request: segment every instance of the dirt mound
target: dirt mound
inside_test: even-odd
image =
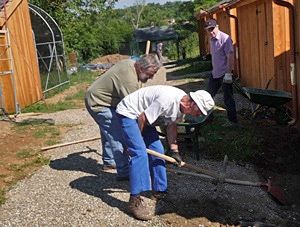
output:
[[[107,55],[99,57],[91,61],[91,64],[103,64],[112,63],[114,64],[121,60],[126,59],[130,58],[129,57],[128,55],[112,54],[113,55]]]

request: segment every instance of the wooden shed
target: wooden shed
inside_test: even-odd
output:
[[[23,108],[42,99],[42,92],[37,57],[29,13],[28,0],[4,0],[0,5],[0,108],[1,108],[10,113],[18,113]]]
[[[299,96],[300,92],[299,86],[300,80],[300,0],[290,0],[286,1],[276,0],[226,0],[219,3],[206,11],[201,11],[197,16],[199,27],[199,39],[200,53],[203,55],[209,53],[209,40],[208,35],[203,28],[204,22],[207,18],[213,18],[217,20],[220,30],[225,32],[230,35],[234,43],[236,63],[235,67],[241,81],[244,86],[260,88],[264,88],[271,79],[269,89],[283,90],[292,93],[293,99],[290,105],[293,111],[295,120],[300,117],[300,100]]]

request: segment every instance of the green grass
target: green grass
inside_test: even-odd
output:
[[[33,155],[32,150],[24,149],[25,150],[18,151],[16,154],[16,155],[19,159],[23,159],[32,157],[34,154]]]
[[[85,90],[81,90],[76,93],[70,96],[67,96],[65,99],[66,101],[71,100],[83,100],[85,95]]]
[[[42,102],[34,104],[22,110],[23,113],[32,112],[49,113],[66,110],[75,108],[78,106],[72,100],[68,100],[66,101],[61,101],[55,104],[50,104],[42,103]]]
[[[42,138],[49,137],[53,138],[54,137],[58,137],[60,134],[60,132],[58,128],[54,126],[40,126],[42,127],[38,127],[33,134],[35,138]]]
[[[32,131],[35,138],[42,138],[49,137],[52,139],[53,139],[60,136],[60,133],[59,128],[54,125],[50,125],[43,123],[38,123],[33,125],[29,122],[18,122],[13,129],[18,133],[20,134],[24,134],[28,133],[29,130]]]
[[[69,75],[68,77],[67,73],[61,73],[60,77],[60,81],[59,78],[58,72],[54,71],[52,73],[51,71],[49,75],[48,86],[47,84],[48,89],[57,85],[58,83],[59,85],[59,81],[64,82],[69,80]],[[42,89],[44,90],[46,86],[47,77],[48,73],[46,72],[41,71],[40,74]]]
[[[26,134],[30,130],[33,134],[34,137],[38,139],[44,139],[47,146],[53,145],[59,143],[59,141],[60,131],[58,127],[54,125],[41,124],[35,125],[34,126],[29,123],[23,123],[25,124],[18,123],[14,128],[15,131],[21,134]],[[17,157],[21,158],[25,158],[30,157],[32,156],[32,152],[33,151],[24,149],[25,150],[22,150],[17,153]],[[73,127],[73,125],[69,125],[65,124],[66,125],[62,125],[62,127]]]
[[[9,170],[16,172],[20,172],[22,176],[24,170],[28,168],[36,167],[40,166],[47,165],[50,163],[50,159],[45,157],[40,154],[34,154],[35,157],[29,161],[21,164],[13,164],[9,165]]]
[[[36,158],[33,160],[32,161],[30,164],[30,165],[41,166],[45,165],[49,165],[50,161],[50,159],[43,156],[44,155],[38,154]]]
[[[29,150],[22,150],[16,153],[16,154],[19,159],[24,159],[24,163],[20,164],[12,164],[8,165],[8,170],[15,172],[13,174],[8,176],[13,176],[13,180],[6,186],[1,189],[0,187],[0,206],[5,203],[6,199],[5,194],[8,189],[12,186],[19,180],[24,178],[24,177],[28,176],[28,171],[29,171],[37,167],[44,166],[42,165],[47,165],[50,163],[50,159],[45,157],[42,155],[38,153],[34,153],[33,151]],[[1,175],[0,178],[4,178],[7,176],[5,175]]]
[[[59,143],[60,141],[57,139],[48,139],[50,140],[46,140],[45,144],[48,146],[54,145]]]
[[[70,84],[71,86],[74,85],[81,83],[86,83],[91,84],[99,75],[100,77],[100,73],[98,72],[85,71],[81,71],[75,74],[72,74],[70,78]]]
[[[253,128],[247,126],[247,130],[239,127],[231,128],[226,128],[222,126],[226,121],[226,116],[215,111],[213,122],[209,124],[205,125],[201,128],[201,133],[204,138],[205,155],[213,159],[222,160],[227,153],[229,160],[237,160],[250,161],[259,151],[261,140],[257,136]]]
[[[50,113],[60,111],[71,109],[78,108],[78,105],[76,101],[81,100],[83,100],[85,92],[85,90],[81,89],[80,91],[70,96],[66,97],[64,101],[61,101],[55,104],[47,104],[43,102],[39,102],[32,105],[23,109],[22,110],[23,113],[34,112],[46,113]],[[83,83],[91,84],[99,75],[99,73],[92,72],[88,71],[83,71],[75,74],[71,75],[70,80],[70,84],[66,84],[59,87],[58,88],[48,92],[46,94],[47,97],[50,97],[62,92],[72,86]]]
[[[58,93],[59,93],[68,88],[79,83],[89,83],[94,82],[95,78],[99,76],[99,72],[95,72],[89,71],[85,70],[87,71],[79,71],[76,73],[69,76],[65,73],[64,72],[61,76],[61,82],[65,82],[69,80],[70,82],[58,87],[55,89],[48,91],[46,94],[47,97],[50,97]],[[52,73],[49,78],[51,78],[48,83],[48,89],[57,85],[59,80],[58,77],[57,73]],[[41,74],[42,82],[42,86],[43,90],[45,88],[46,80],[47,75],[42,73]]]
[[[173,76],[196,73],[207,71],[211,70],[211,62],[209,61],[197,61],[193,62],[185,61],[187,62],[182,62],[177,65],[181,67],[179,69],[173,72],[172,73]]]

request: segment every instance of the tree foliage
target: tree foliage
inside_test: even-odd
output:
[[[220,0],[194,0],[195,11],[199,11],[200,9],[204,9],[204,10],[212,6],[218,2],[222,1]]]
[[[30,3],[34,4],[40,7],[52,16],[60,26],[63,32],[65,44],[67,52],[74,51],[78,53],[80,61],[88,61],[101,55],[117,53],[123,44],[132,40],[133,30],[138,27],[143,27],[169,25],[173,18],[176,22],[175,27],[179,34],[183,44],[186,50],[195,45],[189,42],[198,43],[195,39],[196,23],[194,16],[195,6],[211,3],[216,1],[202,0],[196,0],[194,2],[168,2],[163,5],[151,3],[146,5],[144,0],[136,0],[134,6],[123,9],[114,9],[114,5],[118,0],[48,0],[30,0]]]

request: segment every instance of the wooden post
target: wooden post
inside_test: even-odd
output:
[[[146,44],[146,50],[145,54],[149,54],[150,49],[150,45],[151,43],[149,39]]]

